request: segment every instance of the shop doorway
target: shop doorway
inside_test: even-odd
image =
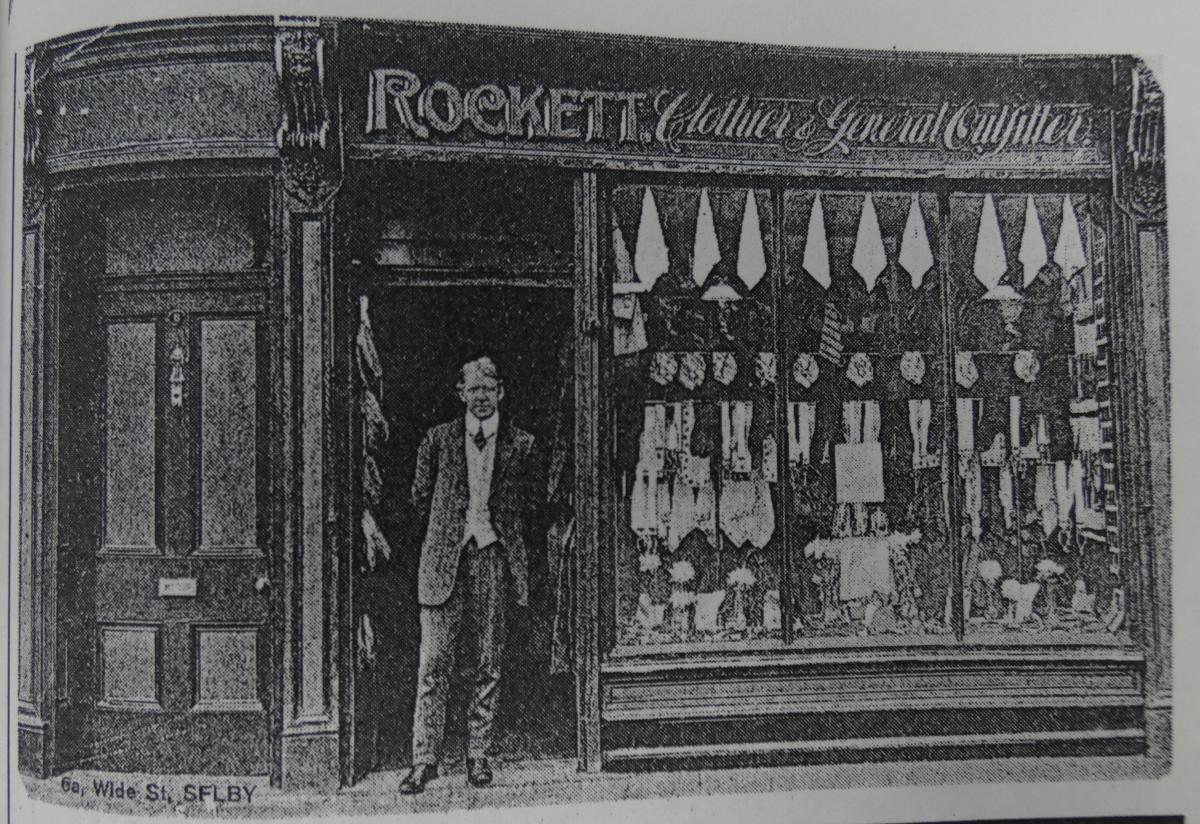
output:
[[[425,526],[408,501],[418,447],[428,428],[464,414],[455,387],[459,365],[466,359],[487,353],[497,362],[506,383],[501,413],[536,437],[539,507],[525,530],[530,556],[530,607],[510,607],[497,756],[501,761],[572,758],[575,751],[574,684],[562,638],[567,603],[557,568],[562,559],[559,543],[546,536],[569,515],[573,435],[573,293],[567,284],[516,285],[477,279],[461,285],[391,284],[362,289],[381,368],[380,403],[390,433],[378,460],[383,485],[376,520],[391,549],[391,559],[354,563],[353,612],[359,629],[365,616],[372,628],[369,662],[356,655],[353,779],[375,770],[400,770],[409,764],[420,630],[416,590],[420,545]],[[458,677],[450,698],[444,759],[451,768],[465,748],[465,692]],[[549,474],[560,482],[547,496]],[[355,454],[365,461],[361,437]],[[365,501],[358,495],[358,521]],[[355,632],[360,653],[363,638]]]

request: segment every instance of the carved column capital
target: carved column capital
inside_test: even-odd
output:
[[[23,99],[24,130],[23,141],[23,184],[22,188],[23,208],[22,217],[26,225],[36,222],[46,202],[46,191],[44,167],[44,140],[47,118],[50,59],[46,55],[44,46],[40,45],[29,50],[26,54],[24,70]]]
[[[1146,65],[1139,60],[1132,65],[1129,83],[1129,110],[1125,144],[1121,165],[1124,193],[1133,211],[1141,221],[1154,222],[1165,220],[1166,210],[1165,171],[1165,127],[1163,94],[1159,83]]]
[[[323,208],[339,188],[342,176],[339,125],[336,118],[336,107],[330,104],[333,94],[326,70],[327,38],[319,20],[311,18],[281,18],[277,19],[274,47],[276,71],[280,95],[280,123],[276,133],[276,141],[281,153],[284,189],[305,208],[315,210]]]

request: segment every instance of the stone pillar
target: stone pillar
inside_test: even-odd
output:
[[[283,683],[279,776],[283,787],[331,789],[339,785],[339,710],[337,600],[337,511],[333,505],[330,401],[332,306],[332,221],[334,197],[341,182],[337,127],[329,105],[325,70],[329,32],[314,20],[281,18],[276,31],[275,56],[283,109],[278,134],[282,182],[281,215],[283,350],[282,410],[283,414],[284,551],[281,613],[283,617],[282,663]]]
[[[1137,374],[1129,407],[1139,419],[1131,429],[1135,458],[1132,469],[1138,494],[1138,591],[1139,601],[1137,634],[1146,655],[1146,712],[1148,753],[1159,771],[1166,773],[1171,761],[1172,669],[1171,585],[1170,378],[1164,120],[1163,93],[1152,73],[1141,61],[1124,61],[1117,90],[1124,98],[1128,115],[1118,120],[1117,136],[1125,139],[1116,164],[1118,205],[1126,231],[1125,242],[1131,285],[1124,296],[1132,302],[1130,328],[1136,332],[1136,342],[1129,341]]]
[[[24,127],[23,201],[21,247],[20,380],[20,422],[18,611],[18,764],[20,771],[42,777],[51,774],[55,765],[54,716],[57,703],[55,600],[56,538],[54,496],[57,465],[54,377],[57,359],[54,313],[55,290],[46,278],[47,191],[41,146],[44,136],[44,89],[49,86],[49,65],[39,48],[26,55],[23,107]]]

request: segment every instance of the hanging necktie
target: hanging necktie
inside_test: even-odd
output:
[[[863,199],[863,203],[851,265],[863,280],[869,294],[873,290],[877,279],[887,266],[886,256],[878,220],[872,197],[868,192]]]
[[[1039,272],[1048,260],[1046,246],[1040,220],[1032,195],[1027,197],[1024,227],[1018,259],[1023,264],[1023,287],[1028,288],[1037,277]]]
[[[990,292],[997,287],[1008,266],[997,216],[992,196],[988,193],[985,197],[981,214],[973,263],[973,272],[977,280]]]
[[[919,289],[923,282],[924,275],[932,268],[934,261],[926,230],[924,219],[919,203],[919,195],[913,194],[910,208],[904,231],[898,263],[910,274],[913,289]]]
[[[1083,248],[1081,235],[1074,207],[1070,195],[1064,195],[1062,210],[1062,222],[1054,254],[1054,260],[1062,270],[1065,279],[1070,280],[1078,270],[1082,269],[1087,263]]]
[[[707,188],[701,190],[694,241],[692,277],[697,287],[703,286],[713,268],[721,259],[715,228],[713,215]]]
[[[739,244],[737,267],[737,275],[748,289],[753,289],[765,275],[767,267],[756,196],[753,190],[748,190],[745,204]]]
[[[831,283],[829,252],[820,193],[817,193],[810,214],[807,231],[802,265],[805,271],[823,288],[828,289]]]
[[[639,279],[644,285],[645,289],[650,289],[661,276],[667,273],[669,266],[669,256],[655,199],[650,187],[645,187],[634,261],[634,269]]]
[[[474,434],[473,440],[477,448],[482,452],[485,448],[488,441],[488,436],[483,432],[482,425]]]

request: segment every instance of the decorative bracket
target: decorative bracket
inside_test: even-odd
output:
[[[42,144],[45,131],[47,104],[44,88],[48,86],[49,70],[52,60],[47,56],[44,44],[32,48],[26,53],[23,91],[24,101],[24,127],[23,154],[24,170],[22,191],[23,197],[23,220],[27,226],[35,221],[45,202],[44,155]]]
[[[1131,65],[1130,106],[1125,150],[1125,187],[1130,204],[1140,218],[1149,221],[1165,220],[1165,129],[1163,93],[1159,84],[1149,68],[1140,60]]]
[[[337,107],[331,106],[326,69],[326,36],[318,18],[277,17],[274,47],[275,66],[280,93],[281,119],[275,136],[282,160],[284,184],[287,192],[309,208],[320,208],[338,190],[341,180],[340,133],[333,115]]]

